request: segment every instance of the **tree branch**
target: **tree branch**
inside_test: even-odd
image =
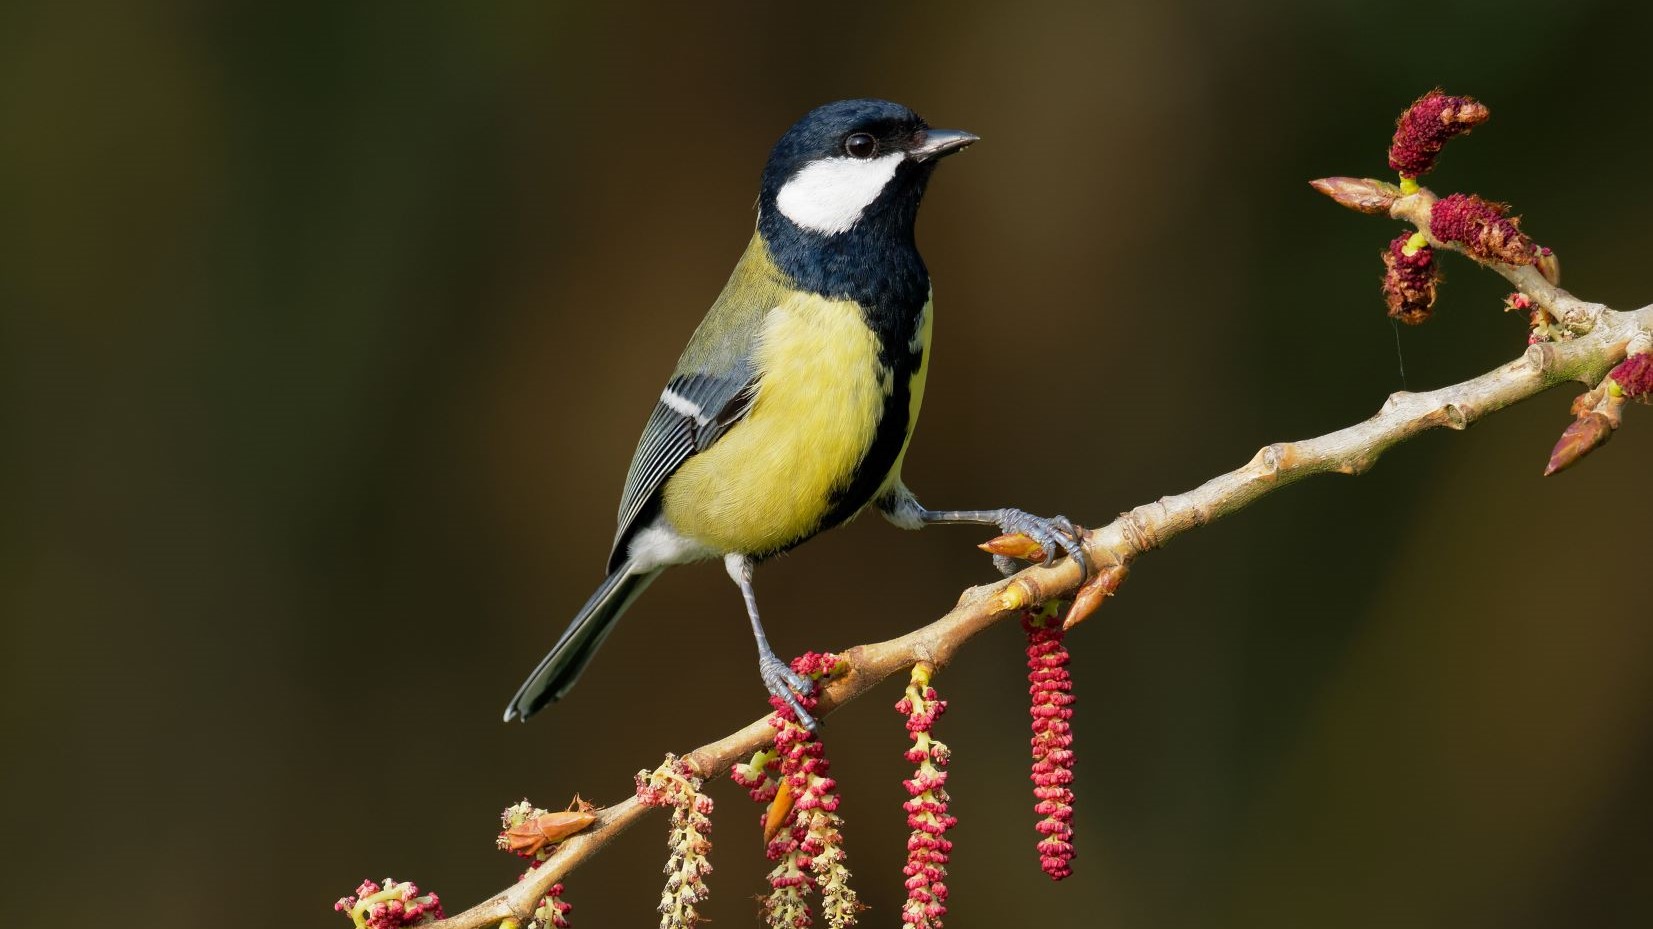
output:
[[[1419,99],[1401,117],[1390,151],[1390,166],[1402,172],[1402,185],[1368,179],[1328,178],[1313,182],[1316,189],[1349,208],[1408,221],[1419,234],[1394,240],[1385,256],[1385,291],[1392,313],[1415,323],[1427,318],[1436,296],[1433,257],[1423,247],[1459,252],[1505,276],[1521,293],[1521,309],[1535,303],[1535,341],[1521,357],[1473,379],[1428,392],[1392,394],[1377,413],[1362,422],[1314,438],[1265,446],[1246,464],[1187,491],[1133,509],[1085,537],[1086,554],[1100,574],[1081,590],[1081,570],[1072,559],[1028,569],[1000,582],[966,590],[952,611],[930,624],[898,638],[840,652],[846,671],[827,684],[815,711],[823,715],[867,692],[888,676],[920,662],[944,666],[962,644],[1003,617],[1079,591],[1067,623],[1077,622],[1118,583],[1130,562],[1188,530],[1218,520],[1291,483],[1319,473],[1360,474],[1371,468],[1386,449],[1437,426],[1460,430],[1488,415],[1571,379],[1595,389],[1576,403],[1622,402],[1630,388],[1603,378],[1627,353],[1653,350],[1653,305],[1627,313],[1579,299],[1560,288],[1554,254],[1531,243],[1503,213],[1505,208],[1468,196],[1441,203],[1443,240],[1432,231],[1438,198],[1416,180],[1431,169],[1443,143],[1487,119],[1487,108],[1470,98],[1449,97],[1437,89]],[[516,885],[451,918],[427,925],[432,929],[470,929],[528,920],[549,889],[643,815],[647,807],[635,796],[602,811],[591,828],[568,839]],[[702,778],[718,777],[774,740],[775,730],[761,718],[734,733],[685,755],[681,761]],[[1476,225],[1466,225],[1465,207],[1473,208]]]
[[[1523,293],[1545,309],[1567,330],[1580,333],[1589,332],[1608,309],[1603,305],[1579,299],[1549,280],[1533,264],[1519,265],[1482,261],[1460,244],[1440,240],[1433,233],[1431,227],[1432,208],[1437,199],[1433,192],[1425,188],[1396,200],[1388,211],[1392,217],[1412,222],[1434,248],[1458,252],[1497,272]]]
[[[1360,474],[1373,466],[1384,451],[1422,432],[1439,427],[1461,430],[1487,415],[1573,379],[1594,387],[1625,354],[1631,341],[1645,342],[1653,330],[1653,305],[1623,313],[1573,297],[1531,268],[1490,264],[1573,330],[1587,333],[1569,341],[1532,344],[1521,357],[1473,379],[1428,392],[1392,394],[1377,414],[1359,423],[1312,439],[1266,445],[1246,464],[1188,491],[1137,507],[1087,536],[1086,548],[1094,565],[1123,565],[1195,527],[1208,524],[1302,478],[1321,473]],[[823,714],[859,697],[889,676],[922,660],[941,666],[968,640],[1002,618],[1028,606],[1072,594],[1082,581],[1078,567],[1067,559],[1049,567],[1035,566],[1001,582],[968,589],[946,616],[901,637],[840,652],[848,670],[826,687],[818,711]],[[633,797],[601,811],[591,828],[564,841],[552,855],[518,883],[460,914],[428,925],[428,929],[480,929],[508,919],[527,921],[548,889],[604,847],[650,809]],[[762,719],[684,756],[684,761],[701,777],[715,778],[772,741],[774,730]],[[1430,194],[1424,191],[1396,202],[1392,215],[1415,222],[1427,236]]]

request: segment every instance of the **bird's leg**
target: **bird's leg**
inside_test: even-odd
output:
[[[798,694],[808,694],[814,689],[811,679],[794,671],[790,666],[776,656],[768,643],[758,612],[752,580],[754,563],[748,556],[732,553],[725,556],[725,566],[729,575],[741,589],[759,654],[760,674],[768,692],[786,702],[806,729],[813,731],[817,724],[798,699]]]
[[[1091,568],[1083,547],[1082,533],[1069,519],[1060,515],[1050,518],[1038,517],[1019,509],[1011,508],[984,510],[931,510],[925,507],[903,486],[897,485],[896,489],[879,500],[877,505],[891,522],[904,528],[918,528],[925,525],[948,524],[967,524],[997,526],[1004,533],[1021,533],[1034,540],[1043,550],[1046,565],[1063,553],[1072,558],[1080,567],[1085,578],[1090,576]],[[996,555],[995,562],[1003,571],[1006,566]]]

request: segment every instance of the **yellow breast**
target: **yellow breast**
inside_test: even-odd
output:
[[[754,359],[760,386],[748,416],[708,449],[689,459],[664,487],[663,513],[677,531],[722,551],[763,553],[785,548],[813,532],[828,511],[833,493],[845,487],[871,444],[892,386],[892,373],[878,362],[878,341],[853,302],[795,293],[766,315]],[[916,414],[918,390],[911,405]],[[913,386],[922,390],[922,375]]]

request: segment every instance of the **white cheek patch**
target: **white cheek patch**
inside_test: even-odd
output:
[[[777,195],[777,206],[785,216],[800,227],[827,235],[835,235],[850,230],[861,218],[864,210],[878,198],[906,156],[900,151],[869,159],[855,159],[847,157],[826,158],[809,163],[783,185]]]

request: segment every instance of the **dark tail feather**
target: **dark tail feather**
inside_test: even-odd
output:
[[[630,561],[619,566],[592,595],[553,647],[519,689],[504,713],[504,721],[525,720],[546,705],[559,699],[570,689],[612,629],[614,623],[660,572],[656,571],[640,574],[630,574]]]

